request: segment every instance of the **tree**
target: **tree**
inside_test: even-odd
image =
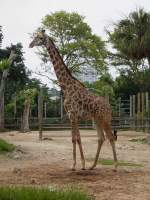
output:
[[[117,95],[125,98],[129,98],[129,95],[134,94],[138,92],[142,92],[149,91],[149,87],[150,75],[149,71],[150,67],[150,13],[146,12],[141,8],[131,13],[130,12],[129,16],[124,18],[114,25],[114,29],[111,31],[106,30],[109,36],[109,40],[115,50],[115,51],[109,53],[110,64],[116,66],[120,73],[120,76],[116,79],[114,87],[115,93]]]
[[[102,39],[96,35],[92,34],[91,28],[89,27],[87,23],[84,22],[84,17],[83,17],[76,13],[68,13],[64,11],[60,11],[60,12],[51,13],[51,14],[45,16],[42,21],[42,28],[46,29],[49,34],[49,36],[53,38],[59,49],[60,53],[63,58],[64,61],[71,71],[71,72],[75,74],[80,72],[80,67],[89,67],[89,66],[97,69],[101,75],[106,69],[106,60],[107,52],[106,50],[104,41],[100,40]],[[43,52],[39,52],[40,56],[41,56],[43,61],[46,62],[50,59],[49,58],[45,50],[41,51]]]
[[[9,69],[15,58],[15,55],[13,51],[11,51],[11,53],[9,57],[9,59],[7,59],[0,61],[0,70],[2,70],[2,72],[0,84],[0,129],[4,129],[4,93],[5,89],[6,81],[8,74]]]
[[[112,78],[109,73],[107,73],[105,74],[99,78],[99,80],[95,82],[90,84],[88,83],[86,83],[86,84],[89,89],[90,90],[96,94],[101,96],[105,96],[105,97],[110,99],[112,102],[114,99],[114,92],[113,85],[114,87],[114,82]]]
[[[24,102],[23,105],[23,112],[21,126],[21,131],[24,132],[28,132],[30,131],[29,124],[29,117],[31,104],[32,106],[34,103],[34,98],[36,94],[37,96],[37,91],[34,87],[34,89],[28,89],[21,91],[20,92],[18,95],[18,101],[22,101]]]
[[[112,31],[107,31],[107,32],[109,36],[109,40],[113,46],[117,51],[117,54],[114,56],[117,57],[122,61],[125,60],[130,63],[130,60],[135,61],[142,61],[142,59],[147,59],[149,64],[149,69],[150,67],[150,13],[145,11],[141,8],[138,10],[130,13],[129,16],[119,21],[119,23],[115,24],[114,30]]]

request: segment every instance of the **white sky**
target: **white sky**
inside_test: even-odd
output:
[[[106,37],[104,30],[105,27],[107,27],[125,16],[127,16],[129,13],[137,8],[142,7],[147,11],[150,11],[150,0],[73,0],[14,0],[0,0],[0,24],[3,28],[3,32],[4,36],[2,47],[10,45],[11,43],[15,44],[20,41],[23,44],[25,61],[27,67],[34,70],[38,67],[39,68],[41,62],[37,57],[33,49],[29,49],[28,46],[30,42],[30,38],[29,33],[33,33],[36,28],[40,26],[41,20],[46,14],[57,11],[64,10],[68,12],[72,12],[74,11],[84,16],[86,21],[90,26],[92,28],[93,32],[105,39]],[[114,73],[112,70],[112,75]]]

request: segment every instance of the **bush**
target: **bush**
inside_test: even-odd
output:
[[[8,152],[12,152],[15,148],[16,147],[12,144],[7,143],[5,140],[1,139],[0,140],[0,153]]]

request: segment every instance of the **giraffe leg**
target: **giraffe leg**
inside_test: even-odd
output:
[[[76,168],[76,135],[75,132],[74,134],[72,130],[72,136],[73,150],[73,163],[72,170],[74,171]]]
[[[78,130],[77,137],[77,141],[79,148],[81,157],[82,169],[83,170],[85,170],[85,160],[83,152],[82,144],[80,134],[80,133]]]
[[[97,162],[99,158],[100,151],[103,143],[104,143],[105,139],[103,131],[99,123],[96,123],[97,132],[98,138],[98,144],[96,156],[93,164],[90,168],[91,170],[95,168],[97,164]]]
[[[73,163],[72,170],[75,170],[76,168],[76,143],[78,143],[79,148],[81,157],[82,169],[85,169],[85,161],[83,151],[81,139],[79,130],[78,125],[78,121],[73,115],[71,118],[72,131],[72,135],[73,151]]]
[[[114,140],[110,140],[110,145],[111,143],[113,153],[114,161],[114,171],[117,171],[118,164],[116,150],[115,145],[115,141]]]
[[[111,126],[108,124],[106,124],[105,127],[105,131],[108,138],[110,142],[112,148],[114,160],[114,170],[117,171],[117,168],[118,164],[116,151],[115,142],[115,137],[113,133],[112,134]]]

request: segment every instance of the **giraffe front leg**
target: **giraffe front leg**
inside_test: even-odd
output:
[[[81,157],[82,169],[83,170],[85,170],[85,160],[83,152],[82,144],[80,134],[78,130],[77,137],[77,142],[79,146],[80,153]]]
[[[72,130],[72,136],[73,150],[73,163],[72,170],[75,171],[76,169],[76,135],[75,132],[74,134]]]
[[[75,170],[76,168],[76,144],[77,142],[79,147],[81,158],[82,168],[84,171],[85,167],[85,161],[83,151],[81,140],[80,134],[78,126],[78,120],[74,117],[70,118],[73,120],[71,120],[72,130],[72,135],[73,151],[73,165],[72,170]]]

